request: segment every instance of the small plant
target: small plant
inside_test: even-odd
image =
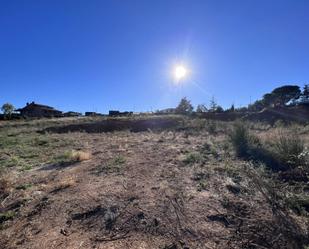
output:
[[[8,212],[0,213],[0,224],[6,221],[14,218],[15,214],[15,212],[11,211],[6,211]]]
[[[250,137],[248,129],[246,126],[240,123],[236,123],[231,133],[230,134],[230,139],[233,146],[236,152],[236,155],[239,157],[244,157],[248,156],[248,152],[250,143]]]
[[[17,186],[16,189],[19,190],[24,190],[28,189],[32,187],[32,184],[30,183],[25,183],[27,184],[22,184]]]
[[[1,201],[3,197],[4,199],[9,193],[9,191],[11,187],[11,181],[4,169],[0,167],[0,199]]]
[[[214,121],[209,121],[207,125],[206,126],[206,130],[207,130],[209,134],[215,134],[217,130],[217,123]]]
[[[125,159],[123,156],[118,156],[114,158],[112,164],[116,165],[120,165],[124,164],[126,160]]]
[[[203,181],[199,181],[199,183],[197,185],[197,191],[200,192],[207,189],[207,183],[204,179]]]
[[[194,164],[195,163],[199,163],[203,161],[203,157],[200,153],[196,152],[192,152],[188,154],[187,155],[183,161],[185,164],[190,165]]]
[[[32,165],[25,165],[19,170],[23,171],[27,171],[32,169]]]
[[[306,214],[306,212],[309,212],[309,198],[305,196],[292,196],[294,197],[287,198],[286,201],[287,206],[296,212],[296,213],[301,214]]]

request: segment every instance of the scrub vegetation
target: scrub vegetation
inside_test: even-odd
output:
[[[190,115],[165,115],[160,117],[150,116],[112,118],[95,117],[6,121],[0,123],[0,243],[3,248],[97,248],[159,248],[305,248],[309,245],[308,237],[309,207],[308,181],[309,171],[309,124],[276,122],[272,124],[240,120],[234,121],[218,121]]]

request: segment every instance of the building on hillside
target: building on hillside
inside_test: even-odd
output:
[[[109,116],[132,116],[133,114],[133,112],[132,112],[127,111],[121,112],[117,110],[110,110],[109,112]]]
[[[45,105],[38,104],[34,102],[30,102],[32,103],[27,103],[25,107],[16,110],[16,111],[21,113],[19,114],[24,117],[60,117],[62,116],[62,112],[58,110],[57,110],[52,107]]]
[[[172,114],[176,113],[176,108],[167,108],[165,109],[164,109],[156,111],[156,114]]]
[[[71,111],[63,113],[63,116],[66,117],[75,117],[82,116],[82,113]]]

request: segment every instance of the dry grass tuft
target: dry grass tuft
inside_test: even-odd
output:
[[[12,187],[12,181],[11,177],[9,177],[7,173],[3,171],[1,171],[0,174],[0,200],[6,197],[9,193]]]
[[[76,177],[68,176],[69,177],[64,177],[63,179],[53,186],[53,189],[49,192],[52,193],[57,193],[71,187],[75,186],[77,182]]]
[[[62,179],[58,185],[58,187],[63,189],[66,188],[73,186],[76,184],[76,179],[72,177],[67,177],[63,179]]]
[[[78,151],[71,151],[70,158],[74,161],[85,161],[90,159],[91,158],[91,154],[90,152]]]

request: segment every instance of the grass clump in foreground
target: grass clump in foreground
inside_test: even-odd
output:
[[[263,143],[256,137],[249,133],[249,129],[243,124],[236,122],[229,136],[232,144],[235,150],[236,156],[246,159],[265,163],[270,168],[275,171],[279,170],[284,171],[299,168],[307,172],[309,163],[308,158],[309,153],[306,149],[305,144],[301,137],[295,132],[288,131],[277,134],[268,139]]]
[[[15,214],[15,212],[13,211],[6,211],[8,212],[0,213],[0,224],[6,221],[14,218]]]
[[[203,157],[200,153],[196,152],[192,152],[188,154],[187,154],[185,158],[184,157],[183,162],[187,165],[192,165],[196,163],[199,163],[203,162],[204,158]]]
[[[55,160],[56,162],[61,164],[64,163],[71,163],[85,161],[90,159],[91,158],[91,154],[90,152],[86,152],[82,151],[70,150],[72,151],[67,151],[62,154],[61,155],[56,157]]]
[[[123,167],[125,165],[126,161],[125,157],[121,156],[122,155],[117,155],[116,157],[110,160],[103,165],[98,167],[95,172],[96,175],[99,175],[103,173],[119,173]]]
[[[235,150],[237,156],[240,157],[246,157],[250,156],[250,151],[252,147],[258,145],[259,143],[258,139],[250,134],[248,129],[244,124],[237,122],[234,126],[230,134],[229,133],[230,140]]]
[[[308,162],[306,157],[306,153],[304,141],[301,138],[301,137],[294,133],[293,134],[289,133],[280,133],[275,139],[273,143],[271,143],[272,153],[274,157],[277,161],[283,165],[288,169],[293,169],[293,168],[306,166]]]

